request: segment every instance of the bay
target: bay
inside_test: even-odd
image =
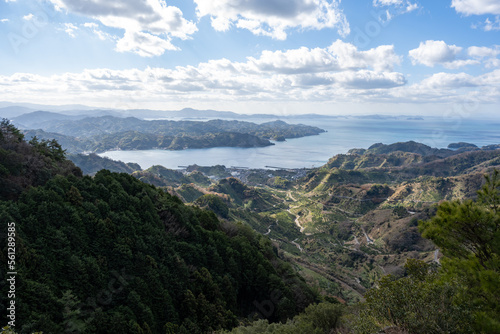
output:
[[[99,155],[116,160],[138,163],[144,170],[154,165],[161,165],[167,168],[174,169],[193,164],[208,166],[219,165],[254,168],[264,168],[268,166],[288,168],[305,168],[318,167],[324,164],[334,155],[347,152],[350,148],[367,148],[375,143],[380,143],[388,144],[413,140],[436,148],[445,148],[452,142],[467,142],[480,146],[500,143],[500,122],[495,120],[462,118],[438,117],[429,117],[422,119],[417,119],[402,117],[395,118],[373,117],[366,118],[354,117],[334,117],[292,118],[281,118],[288,123],[296,124],[300,123],[319,127],[328,131],[319,135],[293,139],[289,139],[284,142],[277,142],[272,146],[257,148],[245,148],[223,147],[204,149],[191,149],[179,151],[155,150],[111,151],[105,152]],[[266,122],[271,119],[254,118],[246,120],[258,123]]]

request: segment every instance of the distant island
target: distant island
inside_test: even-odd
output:
[[[231,120],[187,121],[159,120],[145,120],[133,117],[118,117],[109,115],[96,117],[77,116],[41,111],[37,111],[21,115],[12,119],[13,123],[23,130],[27,138],[34,138],[49,140],[56,139],[68,153],[92,152],[97,153],[114,150],[142,150],[155,149],[178,150],[201,148],[224,147],[261,147],[274,145],[273,141],[284,141],[290,138],[298,138],[306,136],[317,135],[326,131],[317,127],[300,124],[289,124],[280,120],[271,121],[260,124],[244,121]]]

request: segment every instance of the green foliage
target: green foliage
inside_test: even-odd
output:
[[[185,201],[183,202],[189,203],[193,202],[197,199],[204,195],[204,193],[199,190],[195,187],[189,184],[183,184],[182,186],[176,189],[176,194],[177,194]],[[142,177],[141,180],[143,180]]]
[[[274,312],[266,315],[270,320],[285,319],[307,305],[314,297],[302,283],[293,284],[295,273],[289,272],[283,273],[272,265],[270,260],[280,263],[272,251],[262,252],[261,237],[250,231],[241,230],[232,239],[221,231],[217,218],[209,212],[183,205],[178,199],[142,183],[131,176],[101,171],[93,178],[70,178],[56,177],[44,187],[31,188],[19,201],[2,207],[18,228],[18,243],[26,250],[18,255],[19,267],[19,295],[15,299],[25,308],[18,313],[20,323],[32,323],[36,328],[60,332],[64,324],[70,322],[72,327],[85,328],[84,332],[96,332],[96,327],[108,332],[130,332],[129,320],[144,328],[145,323],[155,334],[168,322],[186,328],[192,333],[234,327],[237,316],[245,316],[255,311],[254,301],[270,299],[270,294],[278,288],[283,300],[294,301],[289,304],[277,303]],[[87,301],[90,296],[98,306],[92,309]]]
[[[211,191],[229,195],[232,204],[236,207],[242,207],[259,212],[272,210],[280,201],[267,191],[263,191],[259,189],[250,187],[234,177],[230,177],[222,180],[208,189]]]
[[[219,216],[224,218],[228,218],[229,210],[227,205],[219,196],[211,194],[206,194],[197,199],[194,204],[199,206],[203,208],[204,207],[212,211]]]
[[[435,155],[443,157],[455,154],[451,150],[431,148],[430,146],[412,141],[407,142],[400,142],[388,145],[380,143],[374,144],[368,148],[369,149],[363,153],[366,154],[385,154],[399,151],[404,152],[415,153],[426,156],[427,155]]]
[[[23,141],[24,137],[24,136],[13,124],[12,125],[8,119],[3,118],[0,122],[0,143],[18,142],[18,143]]]
[[[229,177],[231,176],[230,172],[226,169],[226,167],[222,165],[208,166],[199,166],[195,164],[196,165],[191,165],[186,168],[186,171],[191,173],[194,172],[200,172],[206,175],[218,177],[216,178],[224,178]]]
[[[404,206],[400,205],[397,205],[393,208],[392,213],[396,218],[400,219],[405,217],[409,215],[408,212],[408,211]]]
[[[313,304],[309,306],[300,314],[285,323],[270,324],[267,320],[258,320],[252,323],[248,326],[244,326],[233,329],[231,332],[221,332],[221,333],[244,334],[262,333],[277,334],[295,334],[299,333],[316,334],[326,334],[333,333],[340,325],[340,319],[344,309],[343,305],[324,302],[319,304]]]
[[[284,178],[278,176],[276,177],[275,178],[273,184],[274,187],[282,189],[288,189],[288,188],[291,184],[292,183],[288,180]]]
[[[176,187],[192,183],[207,187],[211,184],[211,180],[202,173],[197,171],[194,171],[187,175],[185,175],[179,171],[165,168],[165,167],[159,165],[155,165],[145,170],[133,173],[134,176],[143,182],[162,187],[165,186],[169,186]]]
[[[460,287],[457,282],[440,283],[436,269],[420,261],[409,259],[406,264],[406,276],[398,279],[390,275],[386,276],[380,280],[377,288],[373,288],[365,294],[366,302],[357,310],[358,314],[347,316],[346,322],[354,333],[372,333],[387,327],[394,327],[410,333],[472,333],[472,307],[465,301],[456,301],[454,297]]]
[[[299,315],[296,318],[298,323],[308,323],[312,324],[314,328],[321,329],[325,333],[330,333],[334,329],[338,328],[340,324],[340,320],[344,310],[344,306],[340,304],[336,303],[334,304],[325,302],[323,303],[310,305]]]
[[[259,147],[273,145],[269,140],[270,138],[281,140],[319,134],[325,131],[316,127],[301,125],[292,125],[281,121],[269,122],[261,124],[239,121],[212,120],[207,122],[158,120],[152,121],[141,120],[133,117],[123,118],[108,116],[102,117],[92,117],[76,120],[56,120],[49,122],[40,122],[42,130],[30,130],[29,135],[39,136],[49,140],[56,139],[60,140],[74,153],[85,151],[100,152],[114,149],[131,150],[137,150],[159,148],[173,150],[181,150],[189,148],[202,148],[227,146],[234,147]]]
[[[374,184],[376,185],[371,186],[369,190],[367,192],[367,196],[372,197],[387,197],[390,193],[391,192],[390,188],[386,185]]]
[[[40,140],[35,136],[28,142],[35,150],[44,155],[56,161],[61,161],[65,159],[65,150],[63,150],[61,146],[55,139],[47,140],[44,139]]]
[[[287,319],[302,310],[317,298],[291,268],[278,259],[268,239],[257,234],[247,227],[226,223],[222,225],[213,213],[183,204],[179,199],[124,173],[118,174],[104,170],[91,177],[57,175],[49,177],[43,185],[33,186],[25,190],[16,201],[0,201],[0,217],[3,227],[8,222],[16,222],[16,306],[16,322],[19,333],[29,333],[38,330],[48,333],[78,332],[85,333],[203,333],[235,327],[238,317],[247,317],[261,311],[255,306],[272,299],[274,306],[273,311],[263,314],[271,322]],[[12,146],[36,155],[36,141],[31,144],[21,141]],[[7,249],[4,235],[0,249],[0,263],[6,268]],[[1,304],[7,304],[7,285],[3,285],[0,292]],[[47,162],[73,165],[69,162],[43,155]],[[34,173],[27,164],[23,171],[28,174]],[[8,157],[13,151],[5,150]]]
[[[140,171],[141,167],[137,164],[133,163],[125,163],[120,161],[116,161],[105,157],[101,157],[96,154],[70,154],[66,157],[70,160],[76,165],[80,167],[85,175],[93,175],[102,169],[106,169],[112,172],[119,172],[132,173],[135,171]]]
[[[81,171],[72,163],[64,159],[64,152],[59,144],[54,141],[39,141],[35,138],[30,144],[26,143],[23,139],[23,134],[5,119],[0,124],[0,200],[11,199],[16,199],[21,193],[25,189],[31,186],[43,185],[57,174],[66,175],[81,175]]]
[[[482,190],[478,192],[478,198],[476,202],[470,200],[462,202],[444,202],[439,206],[436,216],[428,221],[422,222],[420,226],[423,236],[432,240],[441,250],[445,256],[442,260],[443,268],[447,279],[451,280],[455,277],[461,277],[464,281],[464,287],[461,292],[462,298],[472,300],[478,308],[476,315],[478,328],[488,332],[500,332],[500,261],[500,196],[499,192],[500,182],[500,175],[497,170],[490,176],[486,176],[486,183]]]

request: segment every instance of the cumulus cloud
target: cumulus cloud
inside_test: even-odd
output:
[[[322,48],[317,48],[311,49],[304,47],[297,49],[284,51],[263,51],[259,58],[250,57],[248,65],[252,68],[255,68],[255,72],[259,71],[268,72],[273,72],[285,74],[302,73],[312,73],[337,70],[340,68],[338,63],[331,53],[327,50]]]
[[[459,13],[466,15],[478,15],[489,14],[500,15],[500,2],[496,0],[452,0],[452,7]]]
[[[383,45],[364,51],[358,51],[354,45],[338,40],[328,47],[328,50],[335,58],[343,68],[366,68],[370,67],[378,71],[392,71],[394,65],[400,65],[401,59],[394,51],[394,45]]]
[[[9,22],[9,19],[3,18],[5,19],[0,19],[1,24],[2,23],[6,23]]]
[[[455,69],[460,67],[480,63],[476,60],[468,59],[459,59],[459,55],[463,49],[455,45],[449,45],[442,41],[427,40],[426,42],[421,42],[418,48],[408,51],[413,65],[422,64],[431,67],[433,67],[438,64],[450,69]]]
[[[271,72],[286,74],[309,73],[366,69],[372,69],[379,72],[384,71],[392,71],[394,66],[400,64],[401,59],[394,51],[393,45],[385,45],[365,51],[360,51],[352,44],[337,40],[326,48],[319,48],[309,49],[305,47],[284,51],[263,51],[261,55],[258,59],[249,56],[248,66],[256,71]]]
[[[137,96],[138,102],[163,100],[176,101],[188,98],[194,101],[314,101],[329,101],[343,99],[351,101],[353,97],[363,98],[367,91],[385,91],[406,85],[404,74],[393,71],[393,67],[399,63],[400,59],[395,53],[392,46],[382,46],[364,51],[358,51],[354,45],[338,41],[326,48],[303,48],[281,51],[265,51],[258,57],[249,57],[243,62],[234,62],[227,59],[212,60],[193,66],[180,66],[173,68],[153,68],[125,70],[96,69],[48,77],[19,75],[0,77],[0,86],[5,87],[4,98],[17,94],[57,98],[63,96],[85,101],[108,100],[122,100],[130,96]],[[150,49],[133,51],[154,53],[167,46],[155,47],[154,43],[163,43],[155,39],[140,44],[151,44]],[[149,36],[131,36],[130,38],[152,38]],[[126,48],[130,45],[119,46]]]
[[[251,31],[255,35],[269,36],[275,39],[283,40],[287,38],[286,30],[293,28],[312,29],[337,28],[339,34],[345,36],[350,33],[349,25],[345,16],[339,8],[340,1],[336,0],[329,1],[325,0],[257,0],[253,1],[243,0],[194,0],[197,6],[197,13],[198,17],[210,16],[213,29],[220,31],[226,31],[233,26]]]
[[[58,10],[64,10],[95,19],[106,26],[125,30],[124,37],[117,42],[117,52],[133,52],[145,57],[157,56],[163,54],[165,50],[178,50],[171,42],[172,38],[186,39],[198,30],[194,23],[185,19],[180,9],[174,6],[169,6],[162,0],[146,0],[142,1],[132,0],[121,0],[117,1],[97,0],[90,1],[78,0],[50,0]]]

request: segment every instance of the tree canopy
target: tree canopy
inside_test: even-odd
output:
[[[461,278],[463,282],[462,297],[473,301],[477,307],[476,317],[478,329],[488,332],[500,332],[500,192],[500,174],[496,169],[492,175],[487,175],[485,184],[478,194],[477,200],[445,202],[440,205],[434,218],[420,225],[423,236],[431,240],[438,246],[445,256],[442,260],[443,271],[447,280]]]

